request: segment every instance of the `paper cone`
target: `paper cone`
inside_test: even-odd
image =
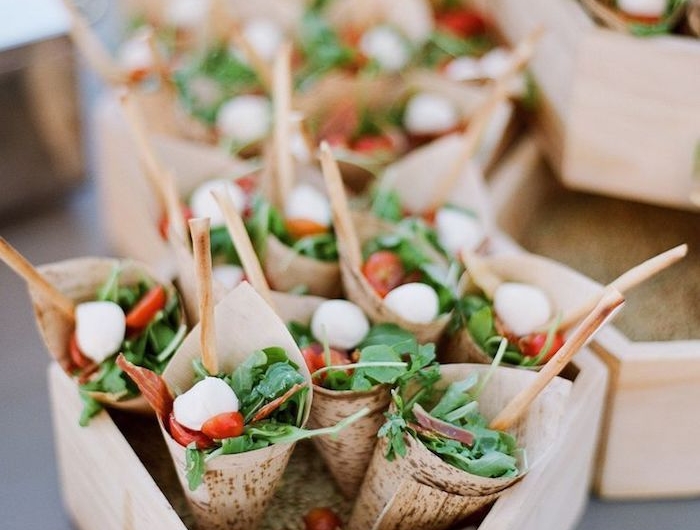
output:
[[[598,294],[602,294],[603,288],[600,284],[565,266],[550,259],[527,253],[516,253],[490,256],[479,258],[488,270],[504,281],[515,281],[537,286],[545,292],[551,303],[553,312],[566,314]],[[466,362],[491,363],[492,359],[472,338],[467,329],[461,329],[445,339],[444,348],[441,348],[440,361],[444,363],[462,363]],[[487,297],[491,299],[494,293],[487,293]],[[474,280],[478,284],[478,279]]]
[[[582,0],[582,3],[592,15],[598,19],[606,26],[615,31],[634,34],[636,28],[640,23],[631,16],[626,14],[620,10],[616,9],[613,0]],[[671,29],[678,25],[684,17],[686,12],[686,3],[680,1],[671,13],[662,17],[662,20],[667,27]]]
[[[133,285],[145,278],[157,282],[165,287],[169,297],[177,294],[174,288],[169,282],[161,280],[151,272],[146,265],[133,261],[121,261],[113,259],[85,257],[49,264],[38,267],[39,272],[55,287],[77,303],[94,300],[97,291],[109,277],[115,266],[121,264],[120,285]],[[30,288],[29,291],[39,331],[50,354],[69,376],[71,365],[69,349],[70,338],[76,324],[49,303],[44,296]],[[100,392],[87,392],[91,397],[111,407],[147,413],[152,411],[144,399],[140,396],[132,399],[121,401],[114,395]],[[185,318],[183,310],[181,317],[184,324]]]
[[[249,530],[257,526],[280,479],[293,448],[293,444],[280,444],[240,454],[218,456],[208,463],[203,483],[193,492],[188,489],[185,468],[185,448],[176,443],[164,428],[161,421],[161,427],[191,509],[202,529]],[[216,334],[216,349],[219,353],[219,369],[229,373],[256,350],[273,346],[284,348],[290,360],[299,366],[299,372],[305,377],[309,388],[304,424],[308,418],[313,394],[311,378],[301,353],[281,320],[248,283],[244,282],[227,294],[215,308]],[[173,393],[179,394],[189,389],[194,381],[192,362],[200,357],[199,325],[192,330],[174,356],[162,376]]]
[[[346,530],[427,529],[442,530],[493,502],[501,493],[523,478],[527,471],[520,462],[521,474],[511,478],[488,478],[472,475],[450,465],[428,450],[418,441],[407,435],[408,452],[405,458],[397,457],[392,463],[385,459],[386,439],[378,443]],[[519,446],[525,448],[529,465],[534,467],[546,458],[547,452],[556,438],[571,388],[570,382],[557,377],[534,401],[527,414],[511,432],[517,438]],[[492,418],[522,389],[528,386],[536,374],[521,370],[500,367],[496,370],[479,399],[481,413],[487,418]],[[465,379],[473,370],[483,374],[489,367],[481,365],[460,364],[441,366],[442,378],[437,388],[445,388],[449,383]]]

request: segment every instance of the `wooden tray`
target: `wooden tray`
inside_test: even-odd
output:
[[[681,262],[630,293],[624,311],[597,336],[593,348],[610,370],[610,388],[595,483],[597,493],[606,498],[647,498],[700,496],[700,463],[696,441],[700,435],[697,406],[700,401],[700,311],[697,304],[700,288],[700,216],[691,213],[570,191],[563,188],[543,165],[534,170],[522,171],[522,167],[533,168],[532,158],[537,156],[537,149],[532,140],[522,143],[503,164],[490,185],[496,201],[497,220],[501,228],[527,249],[566,264],[603,283],[609,282],[630,267],[657,253],[683,242],[689,243],[689,255]]]
[[[578,1],[572,0],[480,0],[478,4],[491,15],[509,41],[516,42],[540,24],[547,30],[530,65],[538,84],[540,98],[537,119],[541,142],[551,162],[567,186],[609,195],[686,209],[695,207],[690,198],[693,188],[693,170],[700,142],[700,40],[678,36],[639,38],[598,27]]]

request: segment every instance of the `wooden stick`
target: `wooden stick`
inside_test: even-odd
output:
[[[358,271],[362,266],[362,260],[360,244],[352,219],[340,171],[327,142],[323,141],[320,145],[320,157],[323,175],[332,207],[335,232],[340,248],[343,249],[350,266]]]
[[[49,301],[54,306],[66,316],[72,319],[74,318],[75,303],[44,278],[38,270],[21,254],[2,237],[0,235],[0,258],[21,277],[25,280],[30,287],[42,293]]]
[[[628,291],[686,256],[688,249],[687,244],[682,244],[645,261],[629,270],[610,283],[607,287],[616,289],[624,294]],[[559,326],[559,330],[566,330],[573,326],[595,307],[600,299],[599,294],[573,310],[563,317]],[[548,327],[543,327],[542,332],[550,328]]]
[[[76,47],[84,57],[91,68],[109,85],[118,85],[127,82],[127,78],[125,73],[115,62],[113,58],[104,45],[94,32],[85,18],[78,10],[72,0],[63,0],[64,5],[68,11],[71,23],[70,34],[72,41]]]
[[[153,148],[143,120],[142,114],[129,90],[124,90],[120,95],[120,100],[126,119],[134,138],[138,152],[148,178],[159,200],[167,215],[169,228],[168,237],[175,236],[181,240],[185,240],[186,228],[185,222],[181,210],[181,205],[175,181],[173,175],[163,167]]]
[[[197,291],[199,302],[200,326],[200,342],[202,363],[205,369],[212,375],[218,374],[218,358],[216,348],[216,338],[213,295],[212,290],[212,267],[210,241],[210,218],[196,218],[189,221],[189,225],[191,233],[197,281]]]
[[[273,85],[274,74],[268,63],[257,51],[246,37],[241,27],[239,22],[235,20],[230,20],[230,33],[229,37],[233,44],[243,52],[259,79],[265,90],[268,92]]]
[[[242,264],[246,277],[253,287],[265,300],[271,307],[275,308],[272,298],[271,291],[266,279],[262,268],[242,219],[235,207],[230,196],[226,191],[219,189],[211,192],[217,202],[224,217],[228,231]]]
[[[534,400],[553,378],[559,374],[575,355],[586,343],[605,323],[614,310],[623,304],[624,299],[621,293],[613,288],[607,288],[604,295],[599,302],[572,334],[560,349],[541,369],[531,384],[516,395],[490,423],[490,428],[497,430],[507,430],[519,419]]]
[[[285,201],[290,194],[294,184],[294,163],[291,151],[290,140],[292,86],[291,81],[291,43],[285,43],[278,52],[275,58],[274,67],[273,90],[272,96],[274,113],[273,129],[274,153],[274,166],[277,184],[277,201],[280,208],[284,207]]]
[[[158,44],[154,30],[150,27],[145,34],[145,38],[149,47],[153,61],[153,70],[157,75],[162,89],[168,90],[169,92],[173,92],[175,88],[169,74],[170,69],[167,61],[163,54],[161,49]]]
[[[496,81],[492,91],[470,121],[468,128],[462,137],[463,144],[459,153],[446,176],[438,181],[433,198],[428,207],[427,211],[434,211],[443,205],[464,170],[465,166],[477,150],[481,137],[489,124],[494,113],[502,103],[508,99],[510,86],[513,78],[527,63],[534,53],[535,45],[543,33],[543,28],[538,28],[517,45],[514,51],[511,65]]]

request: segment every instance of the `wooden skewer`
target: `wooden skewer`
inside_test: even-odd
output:
[[[291,77],[291,43],[285,43],[277,53],[274,64],[273,89],[272,95],[274,112],[273,130],[275,170],[277,177],[278,206],[283,208],[285,201],[290,194],[294,183],[294,163],[290,147],[291,107],[292,92]]]
[[[687,244],[682,244],[645,261],[629,270],[610,283],[607,287],[616,289],[623,294],[681,259],[687,255],[688,248]],[[559,326],[559,330],[566,330],[573,326],[583,318],[596,304],[600,299],[599,294],[573,310],[563,317]],[[542,331],[549,329],[549,326],[544,326]]]
[[[271,291],[255,251],[240,214],[236,210],[230,196],[226,191],[220,189],[212,191],[213,196],[217,202],[224,217],[227,229],[240,259],[247,279],[255,289],[266,301],[271,307],[275,308],[272,298]]]
[[[0,235],[0,258],[12,269],[29,284],[30,287],[38,291],[48,299],[50,303],[58,309],[66,316],[72,319],[74,318],[75,303],[68,297],[51,284],[31,263],[2,237]]]
[[[538,28],[522,41],[514,50],[512,63],[507,70],[497,80],[490,94],[472,118],[466,131],[462,137],[463,145],[445,178],[439,180],[433,198],[426,211],[433,211],[442,206],[462,173],[466,164],[472,157],[478,148],[481,137],[489,124],[494,113],[502,103],[508,99],[510,84],[515,75],[525,66],[533,54],[536,43],[543,33],[543,28]]]
[[[164,56],[158,43],[153,29],[149,28],[145,35],[145,38],[149,47],[153,61],[153,70],[157,75],[160,82],[160,88],[174,93],[174,85],[169,75],[169,67],[168,62]]]
[[[518,421],[529,406],[550,381],[561,372],[574,356],[603,325],[614,310],[623,304],[624,299],[621,293],[613,288],[607,288],[604,295],[595,307],[575,330],[560,349],[541,369],[531,384],[518,393],[490,423],[490,428],[497,430],[507,430]]]
[[[160,203],[164,209],[168,218],[169,233],[168,237],[176,237],[181,240],[185,240],[186,228],[185,221],[181,212],[180,200],[174,178],[163,166],[155,153],[150,141],[143,119],[142,114],[131,94],[127,89],[120,94],[120,101],[135,141],[139,156],[144,166],[146,174],[159,199]]]
[[[334,158],[330,146],[324,140],[320,145],[320,157],[323,175],[332,208],[334,226],[339,245],[346,255],[345,257],[352,268],[359,270],[362,266],[362,260],[360,244],[351,215],[339,168]]]
[[[268,91],[273,84],[274,75],[268,63],[257,51],[246,37],[238,21],[230,21],[230,39],[236,47],[242,51],[250,63],[253,69],[256,73],[264,89]]]
[[[62,0],[69,14],[71,22],[70,35],[73,42],[93,70],[97,72],[107,84],[114,85],[125,83],[127,80],[125,73],[116,63],[102,42],[94,32],[84,17],[78,10],[72,0]]]
[[[216,338],[213,295],[212,290],[212,267],[210,243],[210,218],[196,218],[189,221],[189,225],[191,233],[197,281],[197,291],[199,302],[200,326],[200,342],[202,362],[204,367],[213,376],[219,372],[218,359],[216,348]]]

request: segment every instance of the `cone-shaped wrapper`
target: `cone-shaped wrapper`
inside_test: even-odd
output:
[[[121,271],[118,284],[127,286],[136,284],[144,279],[158,283],[165,287],[169,297],[176,295],[174,287],[170,283],[155,276],[146,265],[134,261],[87,257],[58,262],[38,267],[39,272],[55,287],[77,303],[95,300],[97,291],[109,278],[115,267],[119,266]],[[69,375],[71,366],[69,347],[70,338],[75,328],[75,322],[48,302],[42,294],[30,288],[29,291],[39,331],[50,354]],[[142,397],[121,401],[115,395],[99,392],[87,392],[91,397],[108,406],[141,412],[151,412],[150,408]],[[181,314],[183,324],[185,320],[184,310]]]
[[[672,29],[681,22],[686,12],[686,2],[676,2],[673,10],[669,13],[665,13],[659,21],[652,24],[644,24],[623,12],[615,7],[615,3],[611,0],[582,0],[582,3],[589,12],[611,29],[619,32],[635,34],[640,24],[644,25],[655,26],[663,23],[669,30]]]
[[[527,471],[523,461],[519,462],[521,472],[518,476],[507,478],[488,478],[476,476],[453,467],[428,450],[423,444],[411,437],[407,437],[408,455],[390,462],[384,457],[387,442],[381,441],[377,446],[347,527],[348,530],[372,529],[377,530],[393,529],[398,530],[419,528],[441,530],[464,518],[494,501],[497,496],[522,478]],[[544,458],[557,435],[571,387],[571,382],[557,377],[534,401],[527,414],[511,431],[521,448],[525,448],[528,465],[535,466]],[[493,418],[521,390],[531,384],[536,374],[521,370],[500,367],[494,372],[479,399],[480,412],[488,419]],[[457,364],[441,366],[441,380],[437,388],[446,388],[450,383],[462,380],[475,370],[482,374],[490,368],[482,365]],[[409,507],[405,504],[408,498],[412,499]]]
[[[248,530],[256,527],[283,473],[294,444],[278,444],[246,453],[218,456],[207,463],[203,483],[194,491],[189,491],[185,468],[185,449],[173,440],[160,423],[182,486],[199,526],[208,530]],[[248,283],[244,282],[227,294],[215,308],[216,342],[220,370],[229,373],[256,350],[274,346],[284,348],[290,360],[299,366],[299,371],[305,378],[310,389],[307,400],[304,421],[308,418],[312,399],[311,378],[301,353],[281,320]],[[187,391],[194,383],[193,361],[200,358],[199,326],[196,326],[183,342],[163,375],[168,387],[177,394]]]

